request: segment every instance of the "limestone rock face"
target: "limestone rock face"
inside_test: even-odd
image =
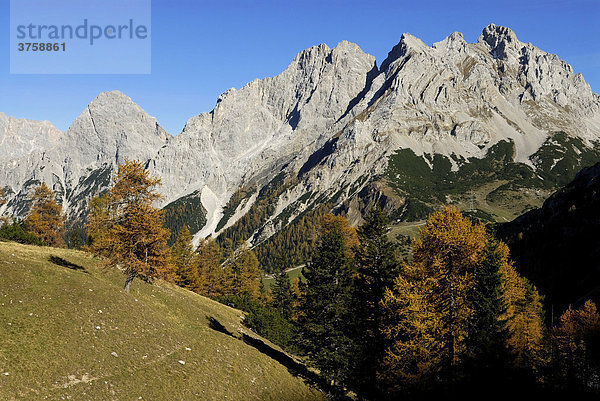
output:
[[[85,209],[88,200],[108,185],[114,169],[127,158],[146,161],[152,157],[160,147],[167,142],[168,134],[160,127],[155,119],[149,116],[129,98],[118,91],[102,93],[88,105],[65,133],[61,135],[52,145],[6,162],[0,169],[0,181],[16,198],[8,204],[18,214],[22,211],[22,201],[27,197],[30,190],[41,182],[46,182],[57,193],[57,197],[68,216],[76,215]]]
[[[57,129],[49,121],[38,121],[23,119],[17,119],[0,112],[0,161],[4,160],[20,158],[34,152],[42,151],[51,147],[55,144],[62,133]]]
[[[168,202],[196,190],[201,190],[203,195],[212,198],[210,205],[205,205],[209,215],[206,235],[217,225],[221,209],[236,189],[262,176],[272,176],[299,153],[308,156],[327,140],[333,127],[340,129],[354,114],[351,106],[361,95],[376,72],[375,59],[361,51],[357,45],[347,42],[342,42],[332,49],[325,45],[315,46],[299,53],[285,71],[276,77],[253,81],[239,90],[231,89],[220,96],[212,113],[204,113],[190,119],[181,134],[177,135],[169,145],[160,150],[150,164],[150,170],[164,179],[163,189]]]
[[[566,62],[527,43],[520,42],[512,30],[492,24],[486,27],[475,43],[468,43],[458,31],[430,46],[410,34],[404,33],[378,69],[374,58],[345,40],[332,49],[323,44],[301,51],[280,75],[250,82],[239,90],[231,89],[220,95],[213,111],[190,118],[182,132],[171,139],[153,119],[119,91],[100,94],[56,141],[0,165],[0,184],[9,186],[15,199],[8,207],[18,211],[18,199],[32,182],[45,181],[53,186],[68,213],[79,214],[84,201],[107,185],[116,165],[126,158],[143,160],[151,173],[162,177],[163,205],[193,195],[206,212],[206,224],[195,237],[218,233],[217,227],[229,227],[252,207],[260,188],[278,176],[286,179],[286,190],[277,198],[274,210],[248,242],[255,245],[285,225],[278,217],[284,213],[289,221],[316,202],[334,199],[338,202],[351,201],[375,178],[385,171],[390,155],[399,149],[411,149],[416,155],[447,155],[455,170],[457,161],[484,157],[489,149],[503,139],[514,142],[514,160],[536,168],[530,158],[554,132],[562,131],[591,147],[600,139],[600,98]],[[223,210],[233,193],[242,187],[248,195],[222,224]]]

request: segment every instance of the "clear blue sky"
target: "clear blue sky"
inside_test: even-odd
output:
[[[332,46],[345,39],[356,43],[366,52],[376,56],[379,65],[404,32],[409,32],[430,45],[454,31],[461,31],[469,42],[475,41],[485,26],[491,22],[512,28],[521,41],[533,43],[545,51],[557,54],[572,65],[575,71],[582,73],[595,92],[600,92],[600,0],[438,1],[384,1],[322,0],[318,1],[192,0],[152,0],[152,73],[148,75],[9,75],[8,28],[0,38],[0,51],[4,55],[0,73],[0,111],[12,116],[51,121],[61,130],[66,130],[72,121],[99,92],[120,89],[150,114],[171,134],[178,134],[190,117],[212,109],[219,94],[231,87],[239,88],[251,80],[280,74],[301,49],[322,43]],[[9,26],[9,0],[1,0],[0,26]]]

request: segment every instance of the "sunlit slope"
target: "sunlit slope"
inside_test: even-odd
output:
[[[136,279],[129,294],[121,290],[124,276],[118,272],[101,270],[96,260],[83,252],[0,242],[0,400],[55,400],[65,399],[76,400],[249,400],[289,400],[322,399],[321,394],[290,373],[287,368],[239,339],[211,328],[208,318],[214,318],[236,337],[240,331],[248,332],[241,324],[241,312],[177,287],[163,283],[148,284]]]

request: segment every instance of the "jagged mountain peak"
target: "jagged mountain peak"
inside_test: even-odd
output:
[[[501,45],[510,45],[514,44],[517,45],[521,43],[517,38],[515,32],[511,29],[507,27],[496,25],[492,23],[483,29],[481,34],[478,39],[478,42],[484,42],[488,44],[491,48],[495,48]]]
[[[384,72],[388,71],[390,66],[400,59],[413,53],[425,52],[431,49],[422,40],[408,33],[403,33],[398,44],[393,47],[386,58],[381,65],[380,71]]]
[[[465,51],[468,45],[464,38],[462,33],[454,31],[447,37],[443,40],[435,43],[431,46],[435,49],[443,49],[447,51],[454,51],[458,52]]]

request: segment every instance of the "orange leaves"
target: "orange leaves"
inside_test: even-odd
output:
[[[421,233],[421,238],[412,243],[413,261],[402,266],[400,276],[396,278],[392,287],[387,290],[381,303],[386,322],[381,332],[389,342],[380,376],[393,388],[400,386],[425,385],[429,379],[433,380],[440,375],[452,373],[469,355],[469,342],[476,313],[474,296],[478,283],[475,278],[476,269],[497,269],[500,276],[499,282],[486,290],[492,293],[497,289],[505,308],[504,312],[495,315],[500,327],[505,326],[507,333],[507,347],[516,357],[518,363],[532,361],[540,350],[544,327],[542,317],[541,299],[534,286],[516,273],[508,257],[509,251],[505,244],[496,242],[481,223],[473,223],[453,207],[446,207],[431,215]],[[497,255],[497,260],[489,259],[489,247],[493,248],[492,254]]]
[[[50,188],[43,182],[39,187],[36,188],[32,200],[33,204],[29,213],[25,221],[28,230],[37,236],[50,246],[57,246],[61,247],[65,245],[64,238],[64,223],[62,215],[62,208],[54,201],[54,194]]]
[[[170,235],[169,230],[163,227],[163,212],[151,204],[161,196],[155,191],[155,187],[160,183],[160,179],[151,177],[139,161],[126,161],[120,168],[114,179],[114,185],[105,196],[93,199],[90,203],[90,212],[87,228],[93,239],[91,249],[94,253],[108,257],[107,265],[122,266],[128,275],[126,286],[138,275],[168,278],[172,269],[169,263],[169,250],[166,243]]]

